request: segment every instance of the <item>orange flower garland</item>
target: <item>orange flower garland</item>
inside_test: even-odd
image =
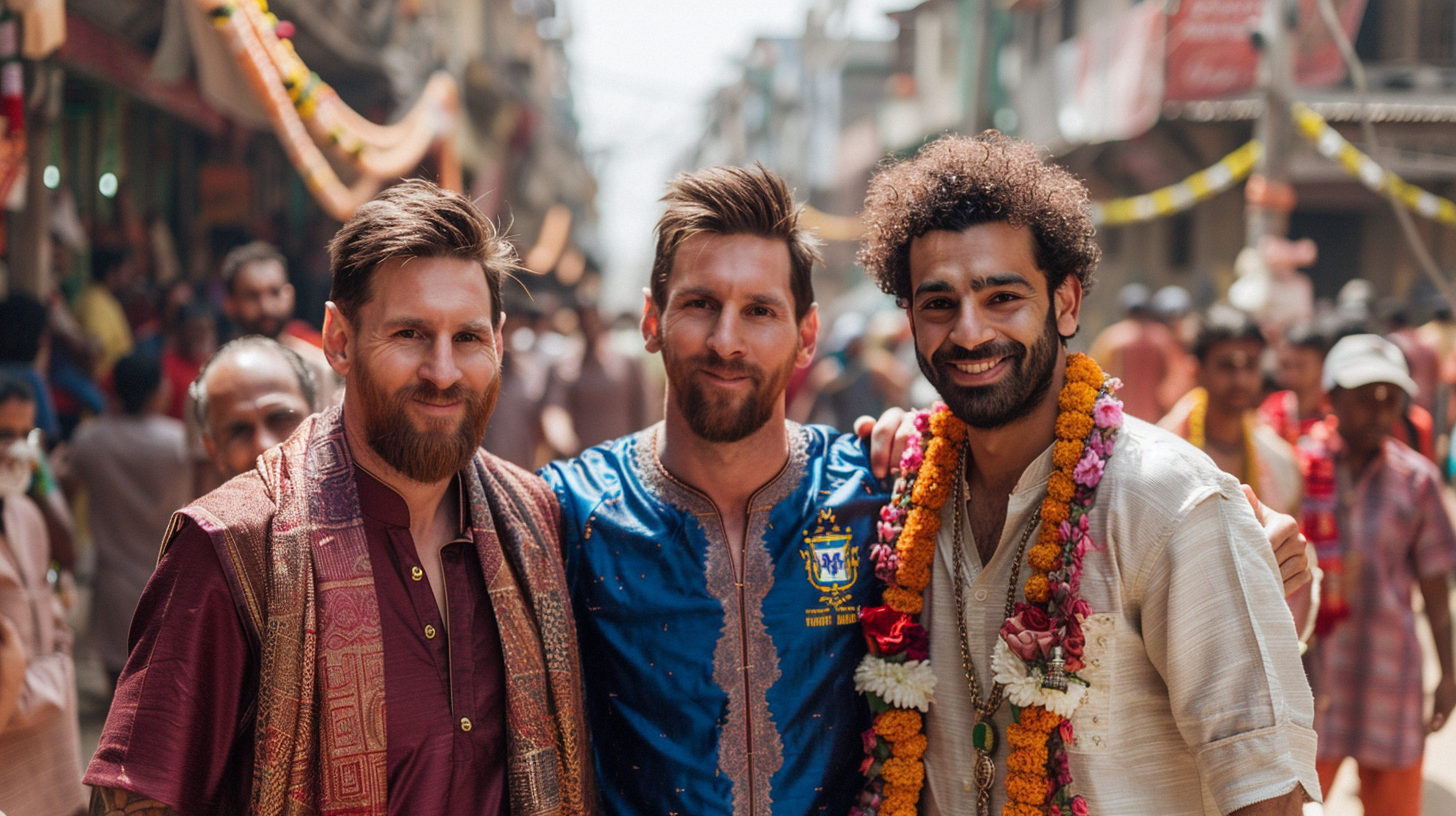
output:
[[[919,414],[900,468],[903,474],[881,516],[879,544],[873,549],[877,575],[886,582],[882,606],[860,611],[871,652],[856,672],[856,688],[867,695],[877,716],[866,735],[865,789],[849,816],[915,816],[924,779],[923,755],[928,745],[921,712],[928,710],[930,687],[909,690],[883,680],[884,673],[905,675],[928,670],[928,639],[918,619],[924,607],[923,591],[929,584],[942,508],[960,475],[956,472],[968,429],[943,405]],[[1113,398],[1099,366],[1084,354],[1068,356],[1063,389],[1059,392],[1052,472],[1039,513],[1042,532],[1026,556],[1031,572],[1022,587],[1026,604],[1040,608],[1040,614],[1066,620],[1074,614],[1062,607],[1068,602],[1087,607],[1074,593],[1087,531],[1087,515],[1122,416],[1120,404]],[[1006,731],[1009,753],[1005,781],[1008,799],[1001,816],[1042,816],[1049,803],[1065,812],[1086,812],[1086,802],[1070,793],[1065,745],[1071,738],[1070,723],[1043,705],[1012,706],[1016,720]],[[888,622],[915,636],[884,638]],[[1047,672],[1047,667],[1026,657],[1028,671]],[[1080,664],[1081,647],[1070,647],[1077,664],[1066,667],[1070,673]],[[903,645],[919,637],[919,647]]]

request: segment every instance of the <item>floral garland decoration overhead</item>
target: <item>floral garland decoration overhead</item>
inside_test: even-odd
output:
[[[996,683],[1003,684],[1016,721],[1006,731],[1009,745],[1006,816],[1039,816],[1047,807],[1052,814],[1087,816],[1086,800],[1072,793],[1066,747],[1073,739],[1070,717],[1085,697],[1087,683],[1076,674],[1083,666],[1083,623],[1093,610],[1079,594],[1083,555],[1095,545],[1089,534],[1089,513],[1123,418],[1121,403],[1112,394],[1121,383],[1107,378],[1090,356],[1075,354],[1068,356],[1065,385],[1060,393],[1052,471],[1040,513],[1042,534],[1026,556],[1032,571],[1023,588],[1024,597],[1000,630],[992,660]],[[850,816],[915,816],[924,782],[923,755],[927,747],[922,714],[932,705],[935,679],[929,664],[928,634],[920,620],[943,508],[956,479],[967,427],[942,404],[917,414],[901,463],[901,472],[878,524],[879,539],[872,551],[878,578],[886,583],[883,606],[863,609],[860,616],[870,651],[855,672],[856,689],[867,697],[875,723],[865,734],[864,789]]]

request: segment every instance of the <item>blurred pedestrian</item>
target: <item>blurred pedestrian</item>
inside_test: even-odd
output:
[[[1325,419],[1331,412],[1328,397],[1322,385],[1324,359],[1334,339],[1314,321],[1293,325],[1284,335],[1275,352],[1276,361],[1275,378],[1282,390],[1270,394],[1259,408],[1260,418],[1291,444],[1297,444],[1313,425]]]
[[[1441,359],[1437,350],[1426,342],[1414,324],[1411,314],[1411,305],[1404,301],[1396,301],[1386,305],[1386,337],[1400,349],[1405,358],[1410,371],[1410,376],[1417,386],[1417,392],[1412,398],[1412,402],[1428,412],[1435,411],[1435,400],[1440,380]]]
[[[1119,301],[1125,313],[1124,319],[1105,328],[1092,342],[1090,354],[1109,376],[1120,378],[1125,385],[1119,394],[1128,413],[1150,422],[1155,422],[1166,413],[1173,401],[1165,393],[1165,383],[1179,368],[1183,353],[1181,345],[1168,326],[1156,319],[1150,308],[1148,287],[1139,283],[1132,283],[1123,287],[1119,294]]]
[[[233,325],[235,337],[257,334],[273,339],[294,351],[308,363],[314,372],[321,405],[330,406],[338,403],[341,385],[338,375],[329,367],[322,350],[322,335],[308,323],[295,317],[295,289],[289,281],[286,258],[275,246],[261,241],[254,241],[231,250],[222,261],[221,272],[226,289],[223,303],[224,313]]]
[[[1356,335],[1338,341],[1325,360],[1324,377],[1337,423],[1327,434],[1327,453],[1338,489],[1333,493],[1338,506],[1331,520],[1338,528],[1333,547],[1320,554],[1321,565],[1336,561],[1337,569],[1326,569],[1324,596],[1345,612],[1345,619],[1327,621],[1329,632],[1316,640],[1312,659],[1320,783],[1328,791],[1341,762],[1350,756],[1358,762],[1365,813],[1383,816],[1407,816],[1421,813],[1423,751],[1427,735],[1443,727],[1456,704],[1456,672],[1453,667],[1448,575],[1456,564],[1456,532],[1440,495],[1441,479],[1433,464],[1389,435],[1390,429],[1416,388],[1398,347],[1377,335]],[[1420,586],[1441,669],[1431,719],[1423,719],[1422,652],[1415,626],[1411,592]]]
[[[1184,396],[1158,424],[1208,453],[1220,469],[1252,487],[1260,500],[1280,513],[1298,513],[1303,482],[1294,449],[1272,428],[1260,421],[1257,412],[1262,392],[1260,359],[1266,345],[1262,333],[1252,317],[1231,308],[1223,307],[1210,310],[1199,329],[1193,349],[1198,386]]]
[[[117,362],[112,379],[121,411],[95,418],[79,427],[71,443],[67,463],[71,478],[86,486],[88,522],[97,556],[88,634],[113,684],[126,662],[128,626],[140,595],[156,564],[158,544],[166,531],[171,515],[191,499],[191,473],[183,423],[164,414],[170,396],[157,359],[136,353]]]
[[[311,370],[295,352],[269,338],[252,335],[228,342],[206,361],[189,388],[190,402],[205,451],[223,481],[253,469],[258,455],[288,438],[303,420],[318,409],[317,393]]]
[[[561,455],[572,456],[584,449],[640,430],[647,425],[647,387],[641,362],[623,353],[612,345],[609,327],[595,304],[582,304],[575,309],[582,340],[579,354],[563,357],[552,369],[541,414],[544,434],[549,444]]]
[[[134,343],[131,328],[119,298],[135,286],[143,273],[132,252],[128,249],[99,246],[92,249],[91,258],[92,281],[79,295],[73,305],[73,312],[84,333],[98,344],[99,351],[92,374],[99,380],[105,380],[118,360],[132,351]]]
[[[78,760],[79,742],[75,672],[71,654],[72,636],[64,621],[62,607],[46,576],[51,558],[44,521],[38,508],[25,494],[42,453],[27,442],[36,407],[34,394],[25,381],[0,373],[0,645],[0,811],[11,816],[53,816],[76,813],[85,805]]]
[[[168,383],[171,396],[165,414],[175,419],[184,419],[189,385],[197,378],[204,363],[217,349],[217,322],[212,307],[204,303],[190,302],[179,307],[174,331],[167,339],[160,358],[163,373]]]

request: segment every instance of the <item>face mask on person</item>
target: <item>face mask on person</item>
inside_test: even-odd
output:
[[[24,493],[30,485],[37,458],[36,450],[24,439],[17,439],[0,454],[0,498],[7,498]]]

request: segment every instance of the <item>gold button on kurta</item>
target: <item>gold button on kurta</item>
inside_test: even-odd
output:
[[[427,639],[432,639],[436,636],[436,631],[433,625],[427,624],[424,628],[424,633]]]
[[[414,581],[418,581],[422,580],[424,573],[421,567],[417,566],[411,567],[411,576]]]
[[[471,721],[467,718],[461,718],[460,724],[462,731],[469,732],[472,727]]]

